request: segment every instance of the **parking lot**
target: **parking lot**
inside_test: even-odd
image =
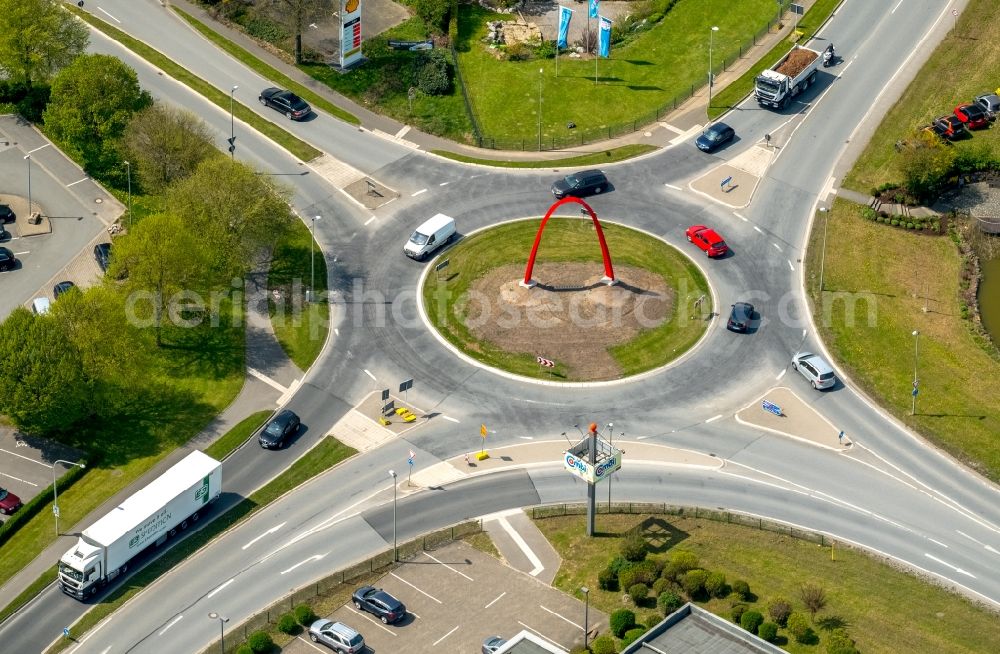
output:
[[[0,428],[0,486],[17,495],[24,504],[51,485],[54,471],[57,478],[69,469],[62,464],[53,469],[54,462],[61,459],[75,462],[80,458],[81,453],[71,448],[49,440],[21,435],[11,428]]]
[[[362,634],[369,652],[392,654],[402,651],[417,653],[461,652],[478,653],[486,636],[497,635],[508,638],[523,630],[532,632],[568,650],[583,643],[584,603],[525,574],[512,569],[460,540],[434,551],[421,553],[386,575],[376,584],[403,602],[407,606],[408,616],[394,625],[383,625],[375,616],[357,611],[350,603],[324,618],[344,623]],[[282,651],[290,654],[313,654],[332,651],[311,642],[307,634],[303,634]],[[588,623],[591,630],[607,628],[607,616],[590,607]]]

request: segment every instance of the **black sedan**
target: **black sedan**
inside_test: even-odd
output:
[[[12,210],[9,205],[5,204],[0,204],[0,223],[10,223],[15,221],[16,217],[15,213]]]
[[[58,283],[53,287],[53,291],[54,299],[58,299],[64,294],[68,292],[75,287],[74,283],[70,281],[63,281]]]
[[[709,152],[732,140],[735,136],[735,131],[729,126],[722,122],[709,126],[696,140],[696,145],[701,151]]]
[[[258,439],[260,446],[266,449],[279,449],[284,446],[287,439],[291,437],[298,431],[300,424],[300,420],[298,416],[290,410],[286,409],[280,412],[270,420],[261,432]]]
[[[727,328],[732,331],[743,332],[747,331],[754,314],[754,308],[752,304],[745,302],[738,302],[732,305],[731,313],[727,323]]]
[[[567,196],[572,196],[580,198],[601,193],[609,189],[610,183],[603,171],[599,170],[588,170],[583,172],[572,173],[563,178],[553,182],[550,189],[555,198],[561,199]]]
[[[16,267],[17,261],[12,251],[5,247],[0,247],[0,270],[8,271],[12,270]]]
[[[96,261],[102,272],[106,272],[110,262],[111,249],[112,247],[111,243],[100,243],[94,246],[94,256]]]
[[[385,591],[371,586],[363,586],[355,591],[352,596],[353,603],[357,609],[366,611],[378,617],[384,624],[393,623],[405,617],[406,609],[403,603]]]
[[[272,87],[263,90],[260,94],[259,99],[260,103],[275,109],[282,113],[288,118],[292,120],[301,120],[310,114],[311,110],[310,105],[297,95],[289,91]]]

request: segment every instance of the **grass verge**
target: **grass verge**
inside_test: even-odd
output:
[[[284,233],[276,244],[268,277],[268,288],[272,291],[278,291],[280,299],[276,301],[273,295],[269,295],[269,313],[276,338],[290,359],[303,371],[307,370],[322,350],[329,330],[329,305],[326,298],[327,282],[327,270],[322,251],[314,242],[309,228],[301,221],[296,222]],[[308,288],[314,278],[314,302],[304,302],[303,287]]]
[[[795,612],[805,612],[798,593],[803,584],[814,584],[826,590],[827,607],[818,613],[813,625],[820,638],[819,645],[804,645],[789,637],[785,629],[779,630],[780,646],[793,653],[824,653],[830,630],[843,625],[857,642],[858,650],[867,654],[895,654],[901,651],[964,654],[992,651],[1000,640],[1000,622],[995,614],[961,597],[875,560],[858,550],[823,548],[814,543],[771,532],[726,523],[684,517],[602,514],[597,517],[598,537],[586,538],[582,515],[534,520],[561,556],[562,564],[552,586],[574,595],[582,585],[590,588],[590,605],[609,614],[623,606],[621,592],[601,590],[597,576],[619,552],[623,534],[639,526],[649,544],[656,543],[650,556],[664,558],[677,548],[695,553],[703,569],[723,572],[730,584],[738,578],[747,581],[755,599],[744,603],[767,617],[767,605],[779,596],[790,600]],[[699,599],[696,604],[729,620],[734,598]],[[634,609],[640,622],[663,619],[652,604]]]
[[[238,447],[255,431],[256,431],[273,412],[270,409],[256,412],[244,419],[225,434],[205,449],[204,453],[217,460],[221,460]]]
[[[230,105],[230,96],[175,63],[163,54],[120,30],[86,12],[66,3],[65,7],[77,16],[161,70],[166,74],[187,86],[224,110],[229,111]],[[234,103],[234,115],[303,161],[309,161],[322,155],[321,151],[317,149],[255,113],[247,107],[239,103]]]
[[[608,150],[559,159],[551,160],[513,161],[477,158],[446,151],[432,150],[431,153],[460,162],[505,168],[555,168],[585,166],[594,166],[626,160],[660,149],[655,146],[644,144],[632,144]]]
[[[291,90],[314,106],[344,121],[354,125],[359,125],[361,121],[351,113],[337,106],[253,55],[245,49],[229,40],[194,17],[175,6],[170,6],[171,9],[207,39],[242,63],[268,80],[275,82],[286,89]]]
[[[497,267],[524,261],[524,254],[533,241],[539,224],[537,220],[522,220],[482,231],[463,241],[446,253],[450,263],[445,276],[429,275],[422,290],[427,315],[438,330],[453,344],[467,354],[489,365],[530,377],[571,381],[565,368],[558,363],[551,373],[539,367],[534,354],[509,352],[473,335],[465,323],[470,289],[476,280]],[[707,327],[705,321],[684,319],[700,312],[693,305],[700,295],[710,296],[707,282],[693,263],[673,248],[658,240],[640,232],[614,224],[603,224],[603,229],[615,264],[641,268],[661,276],[677,294],[670,318],[658,326],[642,331],[632,340],[609,348],[609,352],[621,366],[623,375],[631,375],[661,366],[681,355],[694,344]],[[590,221],[568,218],[554,218],[549,221],[539,253],[541,262],[593,262],[600,267],[601,255]]]
[[[1000,479],[1000,448],[996,448],[996,436],[1000,431],[1000,410],[996,402],[995,380],[1000,374],[1000,363],[978,344],[961,314],[960,289],[962,261],[954,242],[946,236],[929,236],[864,220],[861,206],[839,199],[830,210],[822,294],[818,281],[822,249],[822,224],[812,231],[806,263],[807,290],[819,331],[832,355],[858,385],[898,419],[995,482]],[[919,381],[915,415],[910,415],[915,356]],[[911,333],[919,330],[919,344]]]
[[[764,55],[742,75],[713,96],[711,105],[708,109],[708,117],[714,120],[734,107],[748,95],[753,92],[755,78],[764,70],[772,66],[792,48],[792,42],[784,38]],[[798,22],[798,31],[804,35],[798,42],[806,43],[825,22],[843,0],[817,0]],[[791,16],[786,13],[785,20],[792,20]]]
[[[190,555],[209,543],[214,538],[287,492],[355,454],[355,450],[331,437],[323,440],[305,456],[301,457],[284,472],[221,516],[180,542],[154,561],[130,577],[125,584],[112,592],[73,625],[72,631],[78,637],[94,627],[159,577],[178,565]],[[47,650],[48,654],[62,651],[74,643],[63,638]]]

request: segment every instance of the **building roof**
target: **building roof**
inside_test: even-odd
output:
[[[670,615],[625,649],[621,654],[782,654],[784,651],[734,624],[710,612],[688,603]]]
[[[565,654],[565,650],[530,632],[522,630],[507,641],[497,652],[497,654]]]

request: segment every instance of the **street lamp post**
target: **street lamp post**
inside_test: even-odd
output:
[[[229,619],[228,617],[224,617],[215,612],[210,612],[208,615],[209,618],[213,620],[218,620],[220,625],[220,634],[221,648],[220,650],[221,654],[225,654],[224,633],[224,625]]]
[[[589,589],[586,587],[581,587],[581,592],[583,592],[585,597],[585,610],[583,630],[584,634],[584,649],[586,649],[588,645],[589,609]]]
[[[83,464],[60,459],[55,461],[52,466],[54,499],[53,512],[55,519],[56,531],[56,535],[59,536],[59,515],[58,500],[55,470],[55,466],[60,463],[63,463],[72,466],[76,466],[85,469],[85,465]]]
[[[239,88],[238,85],[233,85],[230,92],[231,100],[230,104],[231,126],[231,136],[229,140],[229,149],[233,159],[235,156],[235,144],[234,121],[234,93]]]
[[[311,241],[310,245],[311,261],[311,271],[310,294],[310,299],[314,301],[315,273],[314,257],[315,235],[315,224],[317,220],[321,219],[321,216],[315,216],[312,218],[311,229]]]
[[[30,219],[33,212],[31,186],[31,154],[27,154],[23,157],[27,162],[27,183],[28,205],[28,214]]]
[[[911,403],[911,415],[915,415],[915,406],[918,390],[918,363],[919,341],[919,331],[915,330],[911,333],[914,338],[915,347],[914,354],[914,364],[913,387],[911,393],[912,402]]]
[[[397,475],[394,470],[389,470],[389,474],[392,479],[393,489],[393,558],[394,562],[398,561],[397,540],[396,506],[397,501],[396,480]]]
[[[712,67],[714,33],[720,29],[716,26],[712,26],[710,32],[709,64],[708,77],[709,92],[708,97],[708,107],[711,108],[712,97],[712,93],[714,82]]]
[[[132,211],[131,181],[130,166],[130,161],[122,161],[126,165],[127,171],[128,199],[128,223],[131,227]]]
[[[541,127],[542,123],[542,91],[544,75],[543,76],[544,71],[540,68],[538,104],[538,150],[541,151],[542,147],[541,145],[542,141],[542,131]]]

